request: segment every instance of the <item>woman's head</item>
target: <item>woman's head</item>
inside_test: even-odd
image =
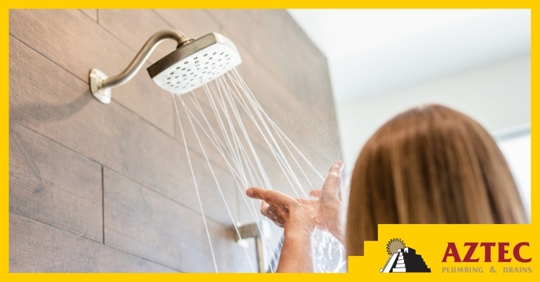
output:
[[[398,115],[381,127],[366,143],[359,156],[352,175],[350,196],[348,209],[346,242],[349,255],[363,255],[363,241],[377,239],[377,224],[435,224],[494,223],[523,223],[526,219],[520,196],[508,166],[495,141],[482,126],[464,114],[440,105],[431,105],[412,109]]]

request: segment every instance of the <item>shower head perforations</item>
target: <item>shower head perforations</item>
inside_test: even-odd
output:
[[[177,94],[185,94],[219,77],[227,72],[241,63],[241,58],[235,46],[231,41],[219,34],[215,33],[211,33],[188,44],[180,47],[175,51],[165,57],[147,69],[156,84],[165,90]]]

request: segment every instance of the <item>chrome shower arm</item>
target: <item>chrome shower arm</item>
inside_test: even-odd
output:
[[[103,73],[96,69],[92,69],[90,73],[90,86],[92,94],[103,103],[109,104],[111,99],[111,88],[122,85],[132,79],[140,69],[157,46],[165,40],[171,39],[177,41],[178,47],[184,44],[188,43],[193,40],[174,30],[162,30],[150,37],[126,69],[118,75],[109,78]]]
[[[150,37],[127,68],[121,73],[113,77],[111,77],[103,81],[102,86],[104,88],[108,87],[110,88],[122,85],[131,79],[140,69],[144,63],[159,44],[165,40],[170,39],[177,41],[179,46],[184,42],[189,40],[189,39],[176,31],[172,30],[164,30],[154,34],[152,37]]]

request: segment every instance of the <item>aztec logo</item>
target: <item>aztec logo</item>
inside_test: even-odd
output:
[[[415,250],[411,248],[406,246],[404,241],[398,238],[394,238],[389,241],[386,248],[389,258],[384,267],[380,269],[380,273],[411,273],[426,272],[430,273],[431,269],[427,266],[423,259],[421,255],[417,254]]]

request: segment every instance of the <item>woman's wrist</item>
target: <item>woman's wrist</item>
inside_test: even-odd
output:
[[[316,225],[313,217],[310,212],[301,206],[297,206],[289,209],[289,217],[285,225],[285,229],[288,229],[293,232],[306,232],[310,234],[314,231]]]
[[[284,240],[277,272],[291,272],[295,273],[304,272],[313,272],[313,265],[311,240],[314,229],[299,222],[296,222],[291,225],[285,225],[284,234]]]
[[[312,235],[314,231],[314,228],[301,224],[297,224],[293,223],[288,226],[286,225],[284,229],[284,236],[293,240],[307,240],[305,239],[310,240]]]

